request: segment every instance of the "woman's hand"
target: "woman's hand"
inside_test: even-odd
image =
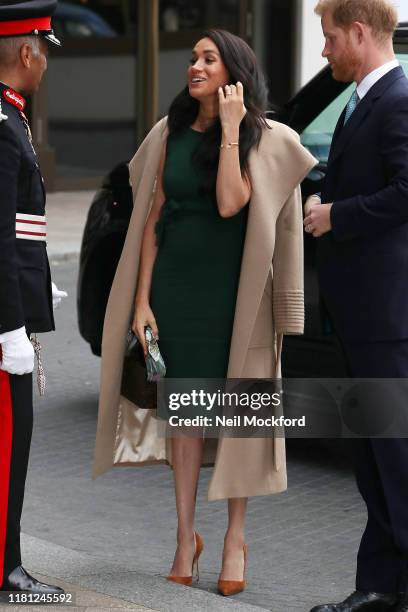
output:
[[[239,133],[239,127],[247,111],[244,104],[244,95],[242,83],[238,82],[236,85],[227,85],[223,88],[220,87],[218,91],[219,95],[219,115],[223,131],[227,131],[231,130],[232,134]]]
[[[147,349],[145,337],[145,327],[150,326],[156,339],[158,339],[158,330],[154,315],[148,302],[136,302],[134,319],[132,325],[132,330],[143,347],[144,355],[147,356]]]

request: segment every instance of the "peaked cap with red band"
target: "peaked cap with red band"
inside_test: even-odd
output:
[[[60,41],[56,38],[51,25],[51,16],[54,12],[57,6],[57,0],[8,0],[10,1],[0,5],[0,37],[25,36],[30,35],[41,36],[54,44],[61,46]]]

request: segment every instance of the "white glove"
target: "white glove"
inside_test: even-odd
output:
[[[53,308],[54,310],[59,307],[60,304],[63,298],[68,296],[67,292],[59,290],[54,282],[52,282],[52,294]]]
[[[11,374],[21,375],[31,373],[34,368],[34,349],[26,333],[24,326],[19,329],[4,333],[0,336],[0,340],[2,352],[2,360],[0,363],[0,369],[4,370]]]

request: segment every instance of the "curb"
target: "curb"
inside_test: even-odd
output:
[[[70,587],[76,589],[75,593],[86,592],[94,597],[107,596],[118,601],[135,603],[139,608],[132,607],[133,610],[143,609],[147,612],[153,611],[164,612],[252,612],[265,612],[264,608],[233,599],[223,598],[216,594],[194,587],[185,587],[171,583],[161,576],[144,574],[136,569],[122,566],[118,563],[114,563],[37,538],[22,533],[23,557],[28,570],[36,576],[42,575],[52,582],[53,578],[62,581]]]

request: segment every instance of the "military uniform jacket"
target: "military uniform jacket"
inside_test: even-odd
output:
[[[25,103],[24,98],[0,82],[0,93],[2,112],[0,124],[0,316],[0,334],[25,326],[28,332],[46,332],[54,329],[51,288],[51,278],[45,240],[20,238],[16,237],[16,215],[35,220],[37,216],[45,216],[45,193],[43,181],[36,156],[29,137],[22,113]],[[27,236],[31,232],[20,232]],[[29,229],[37,227],[28,225]]]

